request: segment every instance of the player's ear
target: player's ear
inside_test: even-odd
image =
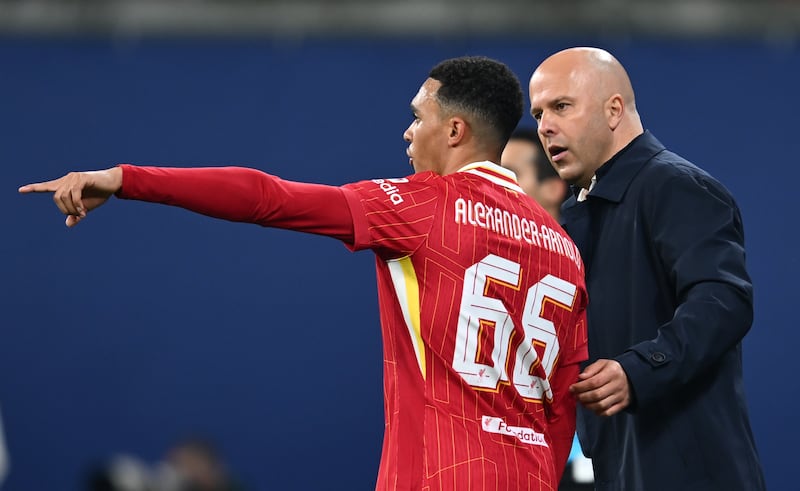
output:
[[[448,144],[450,147],[457,146],[463,140],[468,129],[466,121],[459,117],[452,117],[449,121],[448,129],[449,133],[448,138]]]

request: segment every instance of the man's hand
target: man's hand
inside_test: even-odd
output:
[[[616,360],[600,359],[588,366],[579,376],[579,381],[571,386],[570,390],[580,403],[600,416],[611,416],[625,409],[631,403],[631,397],[628,379],[621,365]]]
[[[105,203],[122,185],[122,170],[119,166],[100,171],[72,172],[58,179],[50,181],[25,185],[19,188],[19,193],[35,193],[52,192],[54,202],[66,217],[66,226],[72,227],[85,217],[87,213]]]

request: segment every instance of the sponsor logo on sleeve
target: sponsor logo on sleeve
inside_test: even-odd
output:
[[[404,201],[399,189],[395,184],[400,184],[408,182],[408,179],[404,178],[399,178],[395,179],[374,179],[371,181],[379,186],[390,199],[394,205],[399,205]]]

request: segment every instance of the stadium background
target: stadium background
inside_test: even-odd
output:
[[[575,45],[595,45],[611,50],[630,71],[644,124],[665,144],[715,174],[737,197],[745,219],[749,266],[756,290],[756,320],[744,343],[745,381],[754,429],[770,490],[798,489],[795,422],[800,394],[795,359],[800,341],[795,318],[800,266],[795,191],[800,176],[797,112],[800,107],[800,16],[797,2],[666,2],[654,3],[650,16],[624,2],[464,2],[449,1],[361,4],[350,2],[236,2],[222,16],[219,2],[38,2],[0,2],[0,204],[5,213],[0,250],[0,401],[10,468],[2,491],[81,490],[88,467],[121,452],[155,463],[172,441],[197,432],[213,438],[236,474],[253,490],[365,490],[373,488],[382,439],[381,352],[372,255],[350,253],[332,239],[211,220],[180,210],[139,203],[113,202],[75,229],[67,229],[49,197],[16,195],[18,185],[121,162],[173,165],[242,165],[255,167],[289,179],[335,184],[377,177],[397,177],[409,173],[402,134],[410,120],[409,102],[432,65],[444,58],[469,54],[489,55],[508,63],[525,84],[535,65],[553,51]]]

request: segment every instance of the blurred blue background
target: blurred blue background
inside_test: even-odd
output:
[[[234,473],[252,490],[366,490],[374,488],[383,429],[382,359],[372,254],[352,254],[333,239],[212,220],[177,209],[116,199],[70,230],[48,196],[18,196],[18,185],[125,162],[168,165],[245,165],[290,179],[331,184],[410,174],[401,133],[411,120],[408,104],[432,66],[444,58],[477,53],[505,61],[525,84],[536,64],[556,50],[577,44],[608,48],[627,67],[637,93],[637,104],[644,123],[664,144],[717,176],[737,197],[745,219],[749,265],[756,291],[756,321],[744,344],[745,380],[754,429],[770,490],[799,489],[793,445],[800,435],[794,422],[800,394],[792,356],[800,340],[793,312],[800,272],[798,219],[792,204],[800,172],[796,117],[800,104],[800,46],[758,37],[609,36],[577,30],[566,35],[504,34],[378,36],[365,34],[268,37],[247,33],[237,36],[117,36],[101,32],[29,34],[7,31],[0,39],[0,202],[7,215],[0,244],[0,400],[10,467],[3,491],[83,490],[86,471],[112,454],[129,453],[155,463],[174,440],[196,433],[216,441]],[[521,125],[534,124],[527,114]]]

